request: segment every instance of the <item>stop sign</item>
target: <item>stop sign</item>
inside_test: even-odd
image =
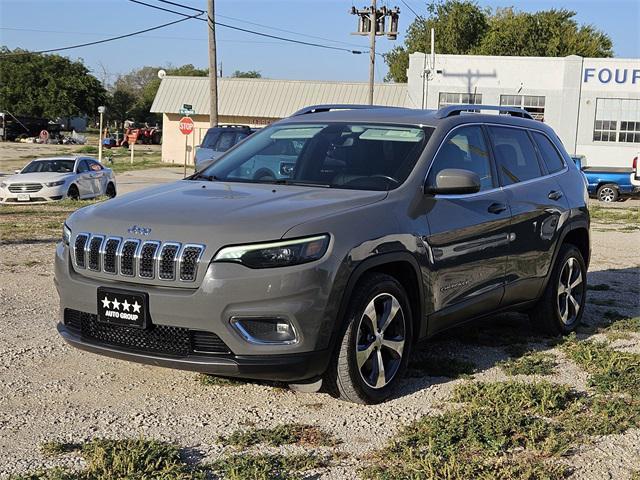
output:
[[[191,134],[193,132],[194,128],[194,124],[192,119],[188,117],[182,117],[179,123],[179,129],[182,134],[187,135]]]

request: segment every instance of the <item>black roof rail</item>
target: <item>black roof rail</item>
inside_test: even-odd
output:
[[[376,105],[350,104],[320,104],[305,107],[295,112],[290,116],[298,116],[313,113],[328,112],[338,110],[351,110],[368,109],[403,108],[399,107]]]
[[[504,106],[492,105],[470,104],[462,104],[458,105],[452,105],[441,108],[435,112],[435,117],[440,119],[464,113],[473,113],[473,111],[489,110],[496,111],[503,113],[507,113],[513,116],[517,116],[522,118],[534,120],[531,114],[522,108]]]

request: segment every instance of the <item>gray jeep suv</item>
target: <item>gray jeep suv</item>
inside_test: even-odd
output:
[[[56,251],[55,280],[61,301],[59,331],[65,340],[78,348],[122,359],[225,376],[283,381],[310,389],[319,385],[350,401],[373,404],[387,398],[402,375],[414,345],[444,329],[506,309],[528,312],[537,326],[557,335],[575,330],[584,312],[590,245],[585,181],[552,129],[519,109],[466,104],[433,111],[361,106],[318,106],[305,109],[260,131],[233,148],[206,169],[184,180],[148,189],[80,209],[69,217]],[[298,145],[277,169],[278,175],[255,176],[261,155],[283,139]]]

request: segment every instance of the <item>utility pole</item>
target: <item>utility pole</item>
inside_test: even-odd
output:
[[[210,126],[214,127],[218,125],[218,106],[217,83],[217,68],[216,49],[215,26],[215,19],[214,0],[208,0],[208,34],[209,56],[210,99]]]
[[[393,40],[397,39],[398,31],[398,23],[400,11],[398,7],[391,9],[384,6],[378,10],[376,0],[371,0],[371,6],[359,10],[352,6],[350,13],[358,16],[358,30],[352,34],[357,35],[365,35],[369,36],[370,48],[368,104],[373,105],[374,99],[375,66],[376,44],[376,36],[386,35],[388,39]],[[389,17],[388,30],[385,26],[387,17]]]
[[[368,101],[369,105],[373,105],[374,101],[375,64],[375,52],[377,24],[377,11],[376,0],[371,0],[370,27],[369,37],[370,45],[370,54],[369,77],[369,92]]]

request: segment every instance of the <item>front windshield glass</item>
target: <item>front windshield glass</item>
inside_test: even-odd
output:
[[[52,160],[41,160],[33,161],[24,168],[21,173],[42,173],[46,172],[61,173],[72,173],[74,168],[75,160],[63,159],[56,159]]]
[[[253,135],[246,141],[194,177],[231,182],[248,182],[308,185],[350,189],[383,190],[393,189],[403,183],[409,175],[433,130],[428,128],[366,124],[330,123],[326,124],[304,124],[274,125]]]

